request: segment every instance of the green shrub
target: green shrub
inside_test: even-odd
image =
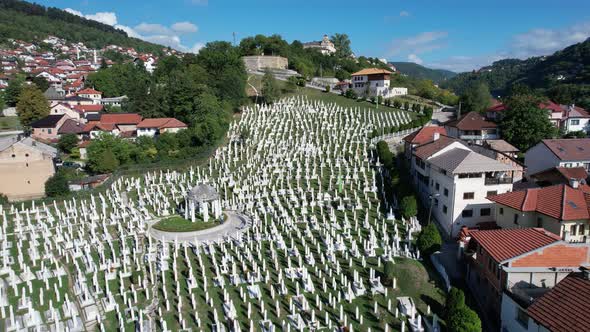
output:
[[[440,250],[442,243],[442,239],[440,234],[434,223],[431,223],[424,227],[418,236],[417,241],[417,245],[419,249],[423,255],[428,256],[437,251]]]

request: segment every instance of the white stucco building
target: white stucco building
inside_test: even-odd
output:
[[[401,87],[390,87],[390,79],[392,72],[383,69],[373,68],[368,68],[351,74],[351,81],[349,88],[354,90],[358,96],[367,97],[375,97],[380,96],[384,98],[389,98],[407,94],[407,88]]]
[[[435,133],[432,141],[413,149],[411,164],[411,173],[422,201],[432,205],[432,217],[438,221],[448,234],[456,235],[462,226],[475,227],[480,223],[493,221],[493,203],[485,197],[511,191],[513,186],[513,172],[517,170],[514,166],[505,164],[477,153],[473,151],[461,141]]]

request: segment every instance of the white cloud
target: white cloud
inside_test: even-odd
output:
[[[64,11],[87,19],[96,21],[109,25],[113,26],[117,24],[117,17],[115,13],[111,12],[98,12],[94,14],[91,14],[85,15],[81,12],[73,9],[71,8],[65,8]]]
[[[115,13],[111,12],[98,12],[94,14],[88,14],[86,15],[79,11],[69,8],[64,9],[69,13],[110,25],[126,32],[128,36],[163,45],[182,51],[198,52],[202,46],[196,46],[203,44],[197,43],[191,48],[184,46],[179,35],[194,33],[198,31],[197,26],[190,22],[178,22],[169,27],[156,23],[151,23],[143,22],[132,28],[128,26],[119,24]]]
[[[448,58],[433,62],[430,62],[426,64],[427,67],[439,69],[444,69],[456,72],[464,72],[474,70],[490,64],[495,61],[505,58],[505,55],[496,55],[467,56],[462,55],[449,57]]]
[[[584,41],[590,37],[590,22],[576,24],[560,29],[533,29],[527,32],[513,36],[504,48],[493,53],[475,56],[452,56],[435,62],[427,63],[429,67],[445,69],[460,72],[470,71],[476,69],[489,65],[495,61],[507,58],[515,58],[524,59],[535,56],[549,55],[570,45]]]
[[[448,33],[444,31],[432,31],[428,32],[425,32],[412,36],[404,38],[399,38],[394,40],[389,47],[388,56],[406,56],[412,55],[417,56],[421,54],[430,52],[437,49],[442,48],[446,46],[446,38],[448,37]]]
[[[510,45],[510,53],[513,57],[522,58],[527,58],[532,56],[547,55],[573,44],[581,42],[590,37],[590,22],[577,24],[561,29],[534,29],[525,33],[514,36]]]
[[[205,44],[200,42],[194,44],[190,51],[191,52],[195,54],[198,54],[201,49],[205,47]]]
[[[179,33],[195,33],[198,31],[198,27],[194,24],[190,22],[184,21],[185,22],[180,22],[174,23],[171,27],[172,30]]]
[[[88,19],[93,20],[109,25],[113,25],[117,24],[117,17],[115,13],[111,12],[96,12],[98,13],[87,15],[84,16]]]
[[[423,62],[424,61],[415,54],[409,54],[408,57],[407,57],[410,62],[413,62],[417,64],[422,64]]]
[[[404,10],[405,11],[401,11],[399,14],[400,17],[409,17],[410,15],[410,13],[409,12]]]
[[[136,31],[140,34],[151,35],[171,35],[173,34],[171,30],[163,25],[159,24],[147,23],[143,22],[135,26],[134,29]]]

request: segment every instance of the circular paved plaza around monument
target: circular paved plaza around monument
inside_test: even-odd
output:
[[[227,220],[221,225],[203,230],[187,232],[168,232],[157,230],[153,227],[154,222],[149,227],[148,234],[155,239],[164,242],[197,242],[201,243],[210,242],[217,242],[225,240],[229,238],[236,238],[250,226],[250,219],[246,216],[236,211],[223,211],[227,216]]]

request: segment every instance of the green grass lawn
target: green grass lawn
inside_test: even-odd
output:
[[[0,117],[0,131],[4,131],[21,130],[22,128],[19,121],[18,117],[14,116],[9,116],[11,117]]]
[[[153,225],[153,228],[157,230],[169,232],[185,232],[198,231],[208,229],[220,225],[219,221],[214,221],[204,222],[200,219],[198,219],[194,222],[192,222],[179,216],[173,216],[162,220]]]

